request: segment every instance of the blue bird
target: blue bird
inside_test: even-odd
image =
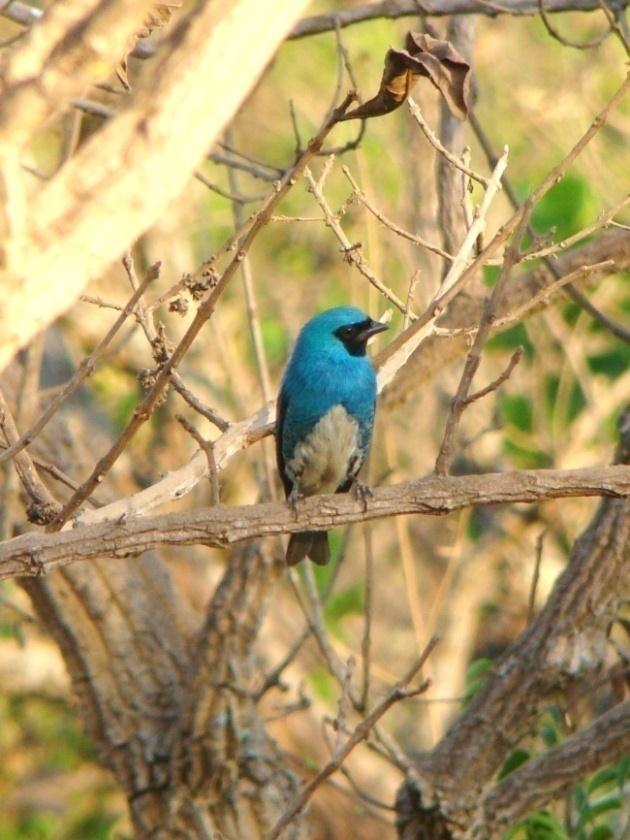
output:
[[[369,448],[374,422],[376,394],[376,376],[371,362],[366,354],[366,345],[371,337],[388,328],[385,324],[373,320],[354,307],[340,307],[328,310],[314,317],[302,328],[283,376],[277,407],[276,450],[278,467],[288,501],[294,507],[300,497],[324,493],[346,492],[353,486],[359,487],[357,476]],[[294,565],[307,557],[317,564],[324,565],[331,559],[326,532],[303,532],[291,535],[286,556],[287,564]]]

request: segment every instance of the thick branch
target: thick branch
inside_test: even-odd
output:
[[[574,785],[576,779],[581,779],[601,767],[619,761],[628,751],[628,734],[630,730],[630,700],[619,704],[595,720],[592,724],[536,759],[532,759],[512,773],[485,796],[481,804],[478,825],[483,827],[483,833],[490,836],[513,824],[526,815],[561,795]]]
[[[364,511],[363,503],[346,494],[307,498],[301,502],[296,516],[285,504],[277,503],[235,507],[216,506],[195,511],[109,522],[49,534],[29,533],[0,544],[0,579],[16,576],[38,576],[61,564],[99,557],[126,557],[163,545],[187,545],[200,544],[222,548],[244,540],[305,530],[328,530],[343,524],[404,514],[442,515],[465,507],[491,504],[541,501],[553,498],[595,496],[630,497],[630,467],[624,465],[580,470],[531,470],[481,475],[432,477],[375,489]]]
[[[440,831],[429,836],[443,838],[472,838],[482,792],[510,751],[530,732],[541,708],[572,682],[600,669],[606,655],[609,625],[630,593],[630,505],[627,500],[607,500],[601,503],[591,523],[574,545],[568,566],[557,580],[544,609],[502,656],[462,716],[433,750],[417,762],[421,788],[414,782],[408,782],[398,796],[399,836],[407,840],[428,836],[423,832],[428,824],[439,826]],[[628,463],[630,454],[626,416],[622,423],[622,441],[617,454],[617,461]]]
[[[44,185],[34,197],[15,237],[6,242],[6,272],[0,276],[5,301],[0,314],[0,371],[19,347],[71,305],[90,279],[98,276],[149,226],[181,192],[190,175],[251,88],[304,5],[306,0],[277,0],[272,17],[257,0],[234,0],[219,11],[214,3],[196,4],[170,35],[172,47],[155,68],[155,74],[131,98],[128,106],[90,138],[52,181]]]

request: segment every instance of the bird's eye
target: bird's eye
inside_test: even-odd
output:
[[[342,338],[347,339],[351,338],[353,335],[353,328],[350,326],[346,326],[348,327],[344,327],[341,331],[341,334]]]

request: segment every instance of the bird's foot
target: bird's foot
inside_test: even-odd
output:
[[[371,488],[366,484],[356,479],[355,479],[351,485],[350,492],[354,499],[362,504],[364,513],[367,509],[367,499],[373,496]]]
[[[304,494],[300,493],[298,489],[297,485],[294,485],[291,490],[287,499],[287,503],[293,514],[296,519],[298,515],[298,503],[304,499]]]

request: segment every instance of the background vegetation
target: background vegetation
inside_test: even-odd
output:
[[[412,757],[432,748],[479,687],[500,655],[542,607],[598,501],[577,498],[467,509],[442,517],[396,517],[333,532],[334,563],[278,579],[256,643],[254,679],[260,679],[290,650],[306,623],[296,590],[309,609],[320,603],[327,637],[339,660],[361,659],[367,605],[371,616],[371,698],[398,679],[435,633],[442,639],[422,672],[432,683],[428,692],[395,706],[382,723],[388,737]],[[609,464],[618,438],[617,422],[630,394],[630,347],[570,298],[558,293],[550,303],[490,338],[476,381],[477,388],[498,377],[518,345],[525,353],[506,384],[466,410],[459,431],[454,473],[471,473],[547,467],[562,469]],[[179,370],[191,391],[228,421],[242,420],[275,395],[284,362],[300,326],[316,311],[350,301],[378,318],[391,309],[391,331],[376,342],[376,352],[401,330],[404,317],[348,263],[304,180],[282,201],[280,216],[260,234],[245,265],[248,279],[236,278]],[[124,797],[83,733],[57,645],[45,631],[18,581],[2,584],[0,607],[0,840],[124,837],[132,833]],[[475,114],[495,151],[509,145],[508,177],[522,200],[564,155],[619,85],[627,56],[614,33],[594,49],[576,50],[553,38],[539,16],[478,15],[473,50]],[[396,235],[356,200],[344,205],[352,191],[342,164],[384,216],[432,243],[442,243],[435,172],[438,157],[404,106],[390,115],[369,121],[358,147],[333,160],[323,189],[331,209],[345,208],[341,223],[377,277],[403,301],[418,270],[411,302],[421,312],[438,288],[444,266],[442,258]],[[302,143],[316,131],[336,89],[340,48],[334,31],[284,43],[213,153],[265,163],[265,173],[278,174],[294,160],[297,128]],[[139,277],[158,260],[162,269],[146,298],[149,303],[212,254],[251,208],[228,195],[264,196],[270,183],[207,159],[166,214],[137,241],[133,253]],[[433,468],[449,404],[462,372],[460,351],[402,375],[381,400],[368,477],[377,486],[419,477]],[[107,358],[64,408],[63,425],[73,442],[77,481],[82,479],[123,428],[143,394],[141,371],[155,367],[150,346],[138,323],[130,319],[108,351]],[[291,769],[307,778],[329,758],[330,720],[338,714],[340,687],[314,637],[306,633],[303,645],[264,700],[264,716]],[[630,113],[626,101],[534,211],[531,220],[541,243],[563,240],[590,225],[627,195]],[[395,837],[391,806],[402,779],[400,769],[363,745],[314,797],[309,820],[316,837],[375,837]],[[575,785],[506,834],[509,838],[628,838],[630,830],[630,756]],[[604,664],[549,704],[529,736],[511,750],[501,775],[565,738],[623,697],[630,650],[627,616],[613,628]],[[175,419],[180,413],[209,439],[218,433],[172,390],[130,444],[94,497],[103,503],[151,484],[189,458],[199,445]],[[44,335],[40,399],[45,402],[95,347],[116,316],[106,304],[124,305],[131,293],[127,274],[119,261]],[[447,18],[376,20],[342,30],[343,46],[364,99],[377,90],[387,47],[401,45],[406,31],[431,26],[439,37],[447,37]],[[198,627],[231,553],[202,547],[163,550],[190,627]],[[41,128],[22,159],[35,178],[48,178],[103,122],[85,107],[68,109]],[[221,503],[238,506],[280,497],[271,440],[266,439],[233,457],[219,478]],[[579,286],[594,305],[627,330],[630,319],[629,274],[621,272]],[[2,537],[7,538],[26,528],[20,487],[9,469],[2,479]],[[179,341],[196,303],[185,290],[176,308],[165,303],[155,311],[171,346]],[[603,12],[558,14],[553,23],[574,40],[588,40],[607,25]],[[438,132],[441,106],[435,89],[422,82],[413,92],[428,123]],[[85,99],[117,110],[127,94],[113,73],[108,88],[87,89]],[[205,480],[183,499],[160,510],[196,509],[211,503],[212,487]],[[504,190],[491,207],[485,241],[511,213]],[[478,138],[465,128],[473,169],[490,172]],[[328,142],[341,146],[357,136],[358,122],[337,126]],[[151,60],[128,59],[130,87],[151,71]],[[470,295],[495,283],[499,267],[488,265]],[[0,37],[10,39],[23,28],[0,17]],[[335,3],[313,2],[309,14],[337,8]],[[269,539],[259,551],[279,553],[280,540]],[[311,165],[316,178],[329,163],[321,157]],[[630,224],[627,206],[614,217],[618,224]],[[519,265],[516,273],[537,270],[539,261]],[[477,184],[468,197],[473,206],[483,193]],[[4,385],[19,380],[18,362]],[[52,440],[60,460],[66,442]],[[366,589],[366,555],[373,570]]]

